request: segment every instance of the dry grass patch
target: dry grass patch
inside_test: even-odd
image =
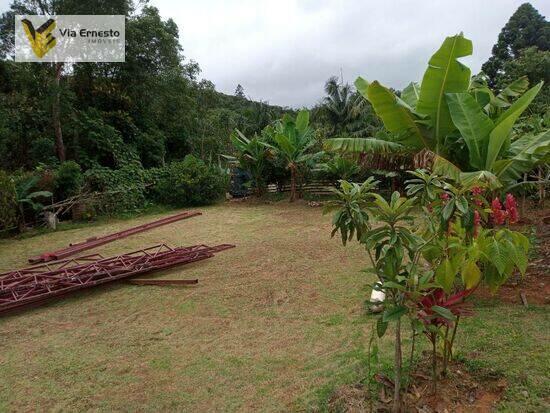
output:
[[[203,209],[204,215],[118,241],[98,249],[105,256],[164,242],[176,245],[235,243],[237,248],[220,253],[212,259],[155,275],[168,278],[199,278],[199,285],[193,288],[141,287],[121,283],[78,293],[40,308],[25,311],[0,320],[0,362],[4,378],[0,383],[0,409],[15,410],[129,410],[151,411],[174,409],[192,411],[223,410],[250,410],[279,411],[307,407],[315,398],[314,391],[347,371],[361,358],[353,355],[362,339],[363,328],[357,327],[366,279],[359,271],[364,264],[360,246],[343,248],[336,239],[330,240],[330,219],[321,215],[320,209],[301,204],[291,205],[283,202],[276,205],[231,203]],[[0,271],[23,266],[27,257],[96,235],[105,234],[155,219],[160,215],[42,235],[27,239],[0,242]]]

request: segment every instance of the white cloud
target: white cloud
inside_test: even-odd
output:
[[[197,61],[203,70],[202,76],[214,82],[219,90],[232,94],[238,83],[242,84],[246,93],[253,98],[266,100],[276,104],[296,106],[311,105],[322,97],[324,81],[330,76],[339,74],[341,68],[346,81],[352,82],[359,75],[378,80],[391,87],[402,88],[411,80],[419,80],[425,68],[426,62],[445,37],[461,31],[474,42],[474,55],[464,60],[476,73],[488,57],[502,27],[523,0],[475,0],[453,1],[433,0],[413,1],[317,0],[251,0],[237,1],[209,0],[186,0],[175,2],[168,0],[152,0],[163,16],[173,18],[179,26],[182,43],[187,57]],[[531,2],[544,16],[550,14],[550,2],[541,0]]]
[[[232,94],[237,84],[242,84],[247,95],[276,104],[298,107],[312,105],[322,97],[324,81],[331,75],[338,75],[341,68],[345,80],[351,83],[359,75],[395,88],[403,88],[410,80],[420,80],[429,58],[446,36],[462,31],[474,44],[474,55],[463,60],[476,73],[487,59],[501,29],[513,13],[525,0],[233,0],[152,0],[151,4],[158,7],[163,18],[172,18],[178,25],[185,56],[198,62],[203,71],[201,76],[214,82],[219,90]],[[543,15],[550,15],[550,2],[546,0],[532,0],[532,4]],[[0,0],[0,11],[6,10],[10,0]]]

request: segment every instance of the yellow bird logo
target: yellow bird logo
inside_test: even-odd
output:
[[[55,20],[51,19],[48,20],[37,29],[35,31],[33,24],[27,19],[23,19],[22,22],[27,37],[35,54],[39,58],[41,58],[49,52],[56,44],[56,39],[51,32],[55,29],[56,25]]]

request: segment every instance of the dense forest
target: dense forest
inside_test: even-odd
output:
[[[164,202],[179,205],[186,205],[212,201],[225,191],[228,181],[227,166],[241,166],[250,185],[260,194],[268,183],[294,183],[298,187],[317,173],[330,180],[363,176],[373,171],[393,177],[408,167],[419,148],[400,142],[401,137],[385,125],[363,92],[336,77],[328,78],[324,96],[307,114],[249,99],[241,85],[236,85],[235,95],[219,93],[212,82],[200,78],[200,65],[184,57],[185,39],[180,38],[177,25],[170,19],[162,19],[157,9],[145,3],[126,0],[80,2],[73,0],[15,0],[0,18],[0,164],[1,202],[5,205],[17,205],[13,212],[2,218],[1,228],[12,228],[25,217],[33,218],[44,203],[59,202],[84,193],[116,194],[114,198],[93,207],[94,212],[140,208],[148,202]],[[16,14],[126,14],[126,63],[14,63],[14,19]],[[511,83],[525,76],[527,80],[518,93],[506,97],[503,108],[532,85],[544,80],[544,85],[516,128],[526,133],[541,132],[549,124],[550,24],[528,2],[519,8],[503,29],[482,74],[471,79],[491,92],[492,99],[498,99]],[[466,142],[456,139],[446,155],[458,157]],[[393,91],[404,99],[409,90]],[[285,133],[291,142],[283,142]]]

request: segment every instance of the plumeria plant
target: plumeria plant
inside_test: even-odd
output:
[[[452,181],[423,170],[415,170],[408,182],[406,197],[394,192],[388,201],[375,191],[377,183],[372,177],[362,184],[340,181],[340,189],[336,191],[337,199],[326,206],[325,212],[334,211],[332,236],[340,233],[343,244],[355,239],[365,246],[367,259],[379,281],[372,286],[385,292],[384,312],[377,321],[378,337],[384,336],[389,322],[395,322],[394,381],[393,411],[402,411],[402,372],[403,368],[402,319],[407,317],[412,327],[410,370],[414,359],[415,338],[423,333],[429,340],[433,350],[432,371],[435,391],[438,377],[446,372],[461,316],[472,315],[471,306],[465,301],[483,281],[494,291],[517,269],[523,274],[526,268],[529,243],[526,237],[504,225],[518,221],[516,201],[508,194],[503,206],[494,201],[490,203],[485,199],[486,188],[483,181],[471,179],[460,182]],[[440,373],[437,364],[439,352],[443,360],[443,365]]]

